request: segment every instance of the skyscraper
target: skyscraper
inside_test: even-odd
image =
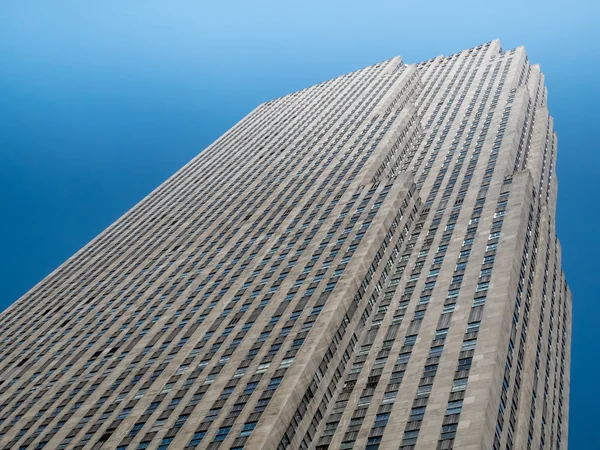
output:
[[[547,107],[543,75],[520,48],[503,52],[498,41],[412,66],[397,57],[261,105],[3,313],[0,325],[0,448],[7,449],[371,449],[567,449],[568,432],[571,296],[561,269],[561,249],[555,234],[557,141]]]

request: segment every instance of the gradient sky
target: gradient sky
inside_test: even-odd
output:
[[[506,49],[525,44],[531,61],[540,64],[549,90],[549,104],[559,138],[558,169],[559,182],[558,233],[563,245],[563,262],[574,300],[570,434],[570,450],[600,449],[597,420],[600,388],[594,377],[600,372],[596,333],[600,311],[596,290],[600,246],[595,234],[599,229],[600,158],[597,135],[600,128],[600,57],[600,1],[431,1],[411,2],[371,0],[319,1],[155,1],[0,1],[0,219],[0,311],[4,309],[260,103],[396,55],[410,63],[454,52],[499,38]]]

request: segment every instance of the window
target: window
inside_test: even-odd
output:
[[[373,365],[373,368],[381,367],[384,366],[387,360],[387,356],[385,357],[376,359]]]
[[[220,427],[215,437],[215,441],[219,442],[225,440],[225,439],[231,428],[232,427]]]
[[[447,298],[454,298],[458,297],[459,293],[459,289],[452,289],[448,291]]]
[[[407,431],[404,433],[404,437],[402,442],[402,446],[409,445],[415,445],[417,440],[418,436],[420,430],[413,430],[411,431]]]
[[[448,403],[448,407],[446,413],[446,415],[453,415],[460,414],[462,411],[462,406],[463,402],[464,401],[460,400],[459,401],[455,401],[451,402]]]
[[[486,296],[484,295],[482,296],[474,298],[473,307],[481,306],[481,305],[485,304],[486,298]]]
[[[167,438],[163,438],[158,448],[158,450],[166,450],[174,439],[173,437],[169,437]]]
[[[375,423],[374,426],[377,427],[381,427],[386,425],[388,421],[390,414],[391,413],[384,413],[382,414],[377,414],[375,419]]]
[[[468,382],[468,378],[460,378],[462,379],[458,379],[454,380],[451,392],[457,392],[466,390],[466,387]]]
[[[451,303],[453,304],[444,305],[442,313],[443,314],[449,313],[454,311],[456,305],[454,304],[456,303]]]
[[[440,346],[435,346],[430,348],[429,357],[433,357],[441,355],[441,354],[443,351],[443,345],[438,345]]]
[[[388,392],[384,393],[382,404],[393,403],[396,397],[398,391],[391,391],[393,392]]]
[[[248,395],[252,393],[256,388],[258,385],[257,381],[252,383],[248,383],[246,386],[246,387],[243,392],[244,395]]]
[[[378,449],[381,441],[382,440],[381,436],[375,436],[377,437],[372,437],[368,438],[366,448],[366,450],[374,450]]]
[[[420,305],[424,305],[428,304],[431,298],[430,294],[419,298],[419,300],[418,304]]]
[[[189,417],[189,414],[184,414],[186,415],[180,415],[174,425],[175,427],[179,428],[183,426]]]
[[[480,322],[472,322],[467,325],[467,333],[477,332],[478,331],[480,326]]]
[[[197,431],[192,437],[192,439],[189,444],[188,446],[192,446],[199,445],[202,440],[202,438],[206,435],[206,431]]]
[[[243,428],[240,434],[240,437],[250,436],[255,428],[257,424],[257,422],[252,422],[244,424]]]
[[[482,283],[478,283],[477,285],[476,292],[479,292],[487,290],[489,286],[489,282],[486,282]]]
[[[158,419],[152,427],[150,431],[152,432],[156,432],[160,431],[163,427],[165,422],[166,422],[166,419]]]
[[[428,396],[431,392],[432,388],[432,385],[426,385],[422,386],[419,386],[416,394],[417,398]]]
[[[283,378],[284,377],[275,377],[277,378],[272,378],[269,383],[267,388],[268,390],[272,390],[277,389]]]
[[[130,431],[128,436],[132,437],[138,434],[138,432],[142,429],[145,424],[146,423],[136,423],[134,425]]]
[[[357,362],[359,363],[354,363],[351,369],[350,374],[358,373],[361,371],[364,364],[364,362]]]
[[[455,437],[458,424],[454,424],[444,425],[442,428],[441,439],[443,440],[454,439]]]
[[[361,405],[369,404],[371,402],[372,396],[370,395],[368,396],[364,396],[359,398],[359,400],[358,404]]]
[[[472,340],[464,341],[462,345],[462,351],[467,351],[474,350],[476,346],[477,340],[475,339]]]
[[[254,373],[263,373],[267,371],[269,366],[270,366],[270,363],[263,363],[265,364],[260,364],[257,368],[256,372]]]
[[[403,364],[408,363],[411,353],[409,352],[405,353],[403,353],[399,355],[397,360],[397,364]],[[362,365],[365,363],[361,363],[361,367],[362,369]]]
[[[149,409],[151,411],[157,409],[160,404],[160,402],[152,402],[149,406],[148,410]]]
[[[294,360],[293,356],[292,358],[288,358],[283,360],[282,361],[279,367],[281,370],[281,368],[285,368],[290,367]]]
[[[412,408],[409,418],[409,420],[413,421],[414,420],[421,420],[423,417],[425,413],[426,407],[415,407],[417,408]]]
[[[444,339],[446,338],[448,332],[448,328],[443,328],[445,329],[436,330],[435,339],[435,340]]]
[[[414,335],[410,336],[406,336],[405,338],[404,345],[411,346],[415,344],[417,337],[417,335]]]

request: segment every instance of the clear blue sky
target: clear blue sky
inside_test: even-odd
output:
[[[256,104],[400,54],[406,62],[416,62],[441,54],[449,54],[499,37],[505,49],[525,44],[532,62],[540,63],[548,84],[550,112],[555,118],[559,141],[558,167],[559,185],[558,231],[563,245],[564,265],[574,298],[570,438],[570,449],[600,449],[597,420],[600,386],[595,380],[600,368],[596,343],[600,305],[597,300],[599,211],[598,206],[600,162],[597,134],[600,127],[600,26],[600,2],[596,1],[426,1],[246,1],[113,1],[0,1],[0,241],[0,310],[4,309],[252,109]]]

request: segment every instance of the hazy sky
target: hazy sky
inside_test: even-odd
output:
[[[595,419],[600,398],[600,386],[594,379],[600,368],[595,338],[600,310],[596,289],[600,248],[596,234],[599,230],[600,159],[596,137],[600,126],[600,88],[597,80],[600,67],[600,1],[420,1],[235,1],[54,1],[39,2],[4,0],[0,1],[0,229],[0,310],[5,308],[261,102],[400,54],[406,62],[417,62],[441,54],[449,54],[499,38],[506,49],[525,44],[531,61],[540,64],[549,90],[549,104],[559,137],[558,169],[559,181],[558,233],[563,245],[564,266],[574,299],[570,439],[571,450],[600,448]]]

